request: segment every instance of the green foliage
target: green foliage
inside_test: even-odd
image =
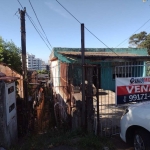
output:
[[[79,150],[99,150],[104,148],[102,147],[109,147],[109,149],[113,150],[115,149],[114,146],[109,138],[102,138],[93,134],[86,134],[81,131],[82,130],[68,131],[66,133],[66,131],[55,129],[51,129],[50,131],[44,134],[36,135],[30,135],[24,139],[23,143],[18,145],[11,148],[9,149],[12,150],[20,150],[33,149],[37,150],[50,149],[60,146],[60,147],[63,145],[69,149],[73,148]]]
[[[22,65],[21,61],[20,48],[17,47],[14,43],[15,42],[9,41],[8,42],[3,40],[1,36],[0,38],[0,61],[1,63],[5,63],[11,67],[13,69],[19,73],[21,73],[21,63]]]
[[[149,55],[150,53],[150,34],[148,34],[144,31],[142,32],[141,32],[137,34],[132,35],[129,39],[129,41],[130,47],[145,48],[147,48]]]
[[[38,70],[36,71],[40,74],[48,74],[48,70]]]

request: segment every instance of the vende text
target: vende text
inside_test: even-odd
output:
[[[137,85],[123,86],[118,86],[117,89],[117,95],[125,95],[137,93],[145,93],[150,92],[150,85],[149,84],[147,85]]]

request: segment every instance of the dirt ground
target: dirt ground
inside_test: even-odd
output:
[[[80,149],[68,146],[62,145],[64,146],[60,146],[52,148],[51,150],[78,150]]]
[[[122,141],[120,137],[118,136],[120,135],[115,135],[117,136],[113,136],[111,139],[116,148],[116,150],[134,150],[134,148]]]

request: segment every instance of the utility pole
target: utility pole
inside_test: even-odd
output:
[[[25,112],[24,112],[26,115],[26,117],[28,116],[27,112],[28,113],[27,107],[28,109],[28,102],[27,104],[28,100],[28,96],[27,85],[27,74],[26,59],[26,37],[25,22],[25,18],[26,8],[23,9],[25,10],[21,10],[19,9],[20,16],[21,28],[21,41],[22,57],[22,66],[23,82],[23,87],[24,95],[23,93],[24,97],[24,108]],[[28,121],[26,120],[27,118],[25,120],[25,123],[27,128],[27,123]]]
[[[84,24],[81,24],[81,50],[82,64],[82,126],[85,131],[86,129],[86,118],[87,120],[86,115],[86,111],[85,96],[85,62],[84,55],[85,51],[84,42]]]

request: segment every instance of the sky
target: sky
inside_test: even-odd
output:
[[[147,31],[145,32],[150,33],[150,1],[144,2],[141,0],[58,0],[62,5],[78,19],[78,21],[73,18],[56,0],[30,0],[34,8],[34,9],[52,47],[60,47],[81,48],[81,24],[79,23],[84,23],[85,27],[89,29],[98,39],[97,39],[90,33],[85,29],[85,48],[107,48],[105,47],[114,48],[126,48],[129,46],[128,41],[129,37],[135,33],[138,33],[142,31]],[[18,11],[19,8],[22,9],[17,0],[0,0],[0,35],[3,39],[8,41],[12,40],[18,47],[21,47],[20,18],[20,15]],[[39,35],[29,20],[26,15],[26,51],[31,54],[34,54],[36,57],[48,62],[49,56],[52,50],[48,48]],[[32,9],[28,0],[19,0],[23,7],[25,7],[28,14],[32,19],[38,28],[42,32],[37,20]],[[98,41],[101,40],[102,42]],[[120,45],[118,44],[123,43]]]

